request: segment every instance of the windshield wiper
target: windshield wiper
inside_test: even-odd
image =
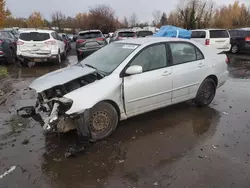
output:
[[[106,72],[98,70],[97,68],[93,66],[88,64],[84,64],[84,65],[89,67],[95,69],[98,74],[102,77],[104,77],[108,75]]]

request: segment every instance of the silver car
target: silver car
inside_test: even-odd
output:
[[[73,121],[73,124],[83,136],[87,136],[90,140],[94,141],[102,139],[108,136],[115,131],[119,121],[144,113],[188,100],[193,99],[198,106],[206,106],[210,104],[214,98],[217,88],[221,86],[226,82],[228,75],[226,60],[226,56],[189,40],[184,40],[175,38],[149,37],[115,42],[104,47],[77,64],[45,75],[35,80],[29,87],[33,89],[38,93],[38,102],[36,108],[36,113],[44,114],[48,117],[43,117],[45,130],[52,130],[57,131],[61,120]]]

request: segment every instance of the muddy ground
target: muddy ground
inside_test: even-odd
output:
[[[217,91],[216,98],[210,106],[202,109],[198,108],[187,102],[169,107],[133,118],[120,123],[116,132],[109,139],[93,144],[86,145],[77,141],[75,132],[60,135],[52,134],[45,135],[39,123],[31,119],[24,119],[16,115],[16,109],[20,106],[32,104],[36,98],[36,94],[26,88],[37,77],[44,74],[76,61],[76,57],[71,54],[62,66],[48,64],[44,65],[36,65],[30,68],[21,68],[17,66],[8,67],[10,75],[8,79],[1,81],[1,88],[2,92],[0,110],[0,187],[5,188],[27,187],[50,188],[63,188],[80,187],[93,188],[97,187],[104,188],[163,187],[180,188],[184,187],[201,188],[233,187],[238,188],[249,187],[250,183],[250,84],[250,58],[244,55],[230,56],[230,78],[224,86]],[[12,165],[17,167],[6,176],[1,177]],[[84,145],[85,151],[81,150]],[[75,156],[66,157],[71,154]],[[3,100],[4,96],[8,100]]]

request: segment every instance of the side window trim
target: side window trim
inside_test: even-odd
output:
[[[168,61],[169,58],[170,62],[167,62],[166,61],[166,66],[161,68],[160,69],[172,66],[171,61],[171,57],[168,58],[168,55],[170,56],[170,54],[167,54],[167,52],[170,52],[169,48],[167,48],[167,42],[160,42],[158,43],[151,44],[141,49],[128,63],[121,72],[120,75],[120,77],[125,77],[125,73],[126,69],[130,66],[134,59],[139,55],[145,50],[150,47],[157,45],[164,44],[165,48],[166,54],[166,60]],[[155,70],[151,70],[143,72],[142,74],[148,72],[153,71],[158,69],[153,69]]]
[[[172,66],[174,66],[187,63],[198,61],[204,59],[205,59],[204,55],[200,49],[196,46],[193,44],[189,42],[183,41],[170,41],[172,42],[167,42],[168,46],[169,46],[169,50],[171,58],[171,62]],[[172,51],[170,47],[170,44],[174,44],[172,43],[177,43],[188,44],[194,47],[195,51],[196,60],[192,61],[186,61],[181,63],[175,64],[173,62],[173,56]],[[197,50],[200,52],[203,58],[201,59],[197,59]]]

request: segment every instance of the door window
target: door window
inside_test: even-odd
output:
[[[157,69],[163,68],[167,66],[167,59],[166,48],[165,44],[159,44],[155,45],[148,47],[141,52],[140,53],[136,58],[132,61],[131,66],[133,65],[137,65],[142,66],[143,70],[143,72],[145,72]]]
[[[194,61],[202,59],[204,59],[204,57],[200,50],[193,45],[188,43],[170,43],[170,48],[172,52],[173,65],[177,65],[180,64]]]

